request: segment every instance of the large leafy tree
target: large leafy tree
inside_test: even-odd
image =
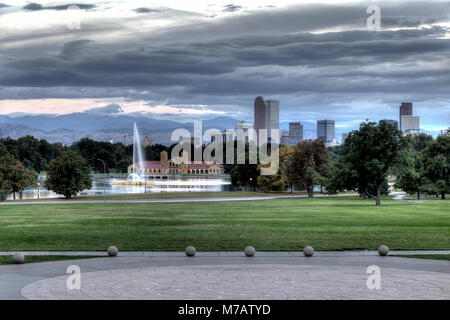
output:
[[[16,199],[16,192],[19,192],[23,190],[28,186],[35,184],[37,175],[35,171],[27,169],[24,165],[17,160],[12,156],[12,155],[8,154],[0,158],[0,191],[5,194],[13,193],[13,198]]]
[[[383,186],[386,182],[386,178],[391,167],[395,165],[398,161],[400,152],[405,146],[405,142],[400,131],[393,126],[383,122],[378,125],[374,122],[363,122],[360,126],[359,130],[351,132],[345,141],[340,159],[334,169],[333,176],[330,181],[329,192],[333,193],[338,191],[349,190],[358,190],[360,194],[375,199],[377,207],[381,205],[381,197]]]
[[[291,169],[290,174],[290,179],[294,184],[296,186],[307,190],[308,197],[313,197],[313,190],[315,185],[323,185],[330,172],[330,162],[328,153],[322,140],[318,139],[319,140],[305,140],[295,146],[292,153],[292,157],[289,164]]]
[[[73,151],[63,152],[59,157],[50,162],[49,169],[45,183],[46,188],[64,196],[69,199],[74,196],[79,192],[85,189],[89,189],[92,187],[92,183],[90,173],[90,167],[86,160]]]
[[[289,176],[291,170],[290,165],[290,161],[293,152],[293,148],[289,146],[280,146],[279,151],[279,167],[276,174],[272,175],[260,175],[257,179],[258,186],[262,188],[264,192],[275,191],[284,191],[288,185],[292,187],[293,183]],[[260,170],[263,165],[260,165]]]
[[[413,150],[412,148],[407,148],[403,153],[401,163],[398,167],[397,172],[397,180],[395,183],[395,187],[399,188],[408,193],[417,193],[417,199],[420,199],[420,192],[425,191],[426,179],[423,170],[423,165],[422,154]]]
[[[427,191],[433,194],[440,194],[443,200],[445,199],[445,195],[450,192],[450,136],[440,136],[428,145],[423,152],[423,160],[424,174],[427,181],[427,185],[426,187]]]
[[[256,191],[257,184],[257,180],[260,174],[259,160],[257,164],[250,164],[249,161],[250,157],[250,153],[246,151],[246,153],[238,156],[245,157],[245,163],[240,164],[236,164],[231,170],[230,175],[232,185],[237,186],[251,187]],[[243,160],[239,162],[244,162]]]

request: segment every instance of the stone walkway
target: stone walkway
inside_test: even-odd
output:
[[[247,258],[241,253],[199,253],[194,257],[187,257],[180,253],[152,253],[148,256],[124,256],[122,251],[121,256],[25,264],[0,266],[0,299],[200,299],[450,299],[450,261],[427,260],[392,257],[381,257],[370,252],[358,255],[353,252],[319,252],[311,258],[307,258],[298,253],[260,252],[253,258]],[[78,265],[81,270],[81,290],[70,291],[66,290],[67,270],[68,265]],[[381,272],[381,290],[368,290],[366,283],[368,278],[367,267],[372,265],[380,266]]]
[[[239,300],[266,299],[409,299],[450,299],[450,275],[420,271],[408,271],[386,268],[382,270],[382,285],[380,289],[368,289],[366,268],[356,267],[300,266],[274,265],[238,266],[217,265],[207,266],[157,267],[138,269],[91,272],[83,275],[81,290],[66,290],[67,276],[61,276],[32,283],[21,290],[21,294],[28,299],[75,299],[79,300],[92,299],[132,299],[136,300],[147,299],[155,300],[162,299],[196,299],[200,300],[219,299]]]

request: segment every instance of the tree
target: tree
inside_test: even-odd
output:
[[[416,135],[408,135],[407,137],[407,141],[410,145],[414,151],[419,152],[423,151],[427,146],[427,145],[433,141],[433,137],[424,133],[420,133]]]
[[[425,190],[426,179],[424,175],[423,168],[423,164],[422,153],[414,151],[411,147],[403,151],[401,162],[397,170],[397,180],[395,184],[396,187],[401,189],[408,193],[417,193],[417,198],[420,199],[420,193]]]
[[[445,194],[450,192],[450,136],[440,136],[428,145],[423,152],[423,158],[424,174],[427,180],[427,186],[425,187],[427,191],[433,194],[440,194],[442,199],[445,199]]]
[[[90,189],[92,186],[89,163],[73,151],[65,151],[58,157],[50,162],[49,169],[45,183],[46,188],[64,196],[68,199],[85,189]]]
[[[397,163],[400,152],[405,147],[405,142],[400,131],[397,128],[382,121],[378,126],[375,122],[363,122],[358,131],[352,131],[345,141],[340,159],[334,169],[332,179],[330,179],[329,188],[330,193],[346,190],[357,190],[361,195],[373,198],[376,202],[376,206],[381,206],[381,200],[382,188],[386,180],[387,175],[391,167]]]
[[[248,186],[252,187],[255,192],[256,189],[258,176],[260,175],[259,160],[257,156],[257,164],[250,164],[249,161],[250,157],[250,153],[246,151],[245,155],[238,155],[242,157],[245,156],[245,163],[241,164],[237,164],[231,169],[230,176],[232,185],[237,186]],[[238,162],[244,162],[243,160]]]
[[[295,185],[296,186],[306,189],[308,193],[308,197],[312,198],[314,186],[319,184],[323,185],[330,172],[330,162],[328,153],[322,140],[318,139],[319,140],[309,140],[303,141],[295,146],[293,151],[292,158],[290,162],[292,176],[291,174],[290,178]]]
[[[28,169],[11,155],[8,154],[0,158],[0,189],[2,193],[7,194],[13,193],[13,199],[17,199],[16,198],[15,194],[25,189],[26,187],[36,183],[36,172]]]

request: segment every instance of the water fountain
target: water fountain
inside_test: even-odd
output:
[[[139,133],[136,123],[134,121],[133,136],[133,157],[132,172],[128,176],[126,181],[114,181],[113,184],[122,185],[144,185],[145,181],[142,177],[140,173],[138,175],[137,171],[136,164],[142,164],[144,161],[143,153],[144,154]]]

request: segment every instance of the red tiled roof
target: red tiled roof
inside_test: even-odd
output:
[[[141,168],[167,168],[167,166],[159,161],[141,161],[143,162],[138,162],[137,165]]]
[[[210,162],[202,161],[203,162],[199,163],[192,162],[188,164],[187,165],[188,168],[196,168],[200,167],[204,168],[205,167],[209,167],[214,164],[220,167],[222,167],[222,165],[214,162]]]

